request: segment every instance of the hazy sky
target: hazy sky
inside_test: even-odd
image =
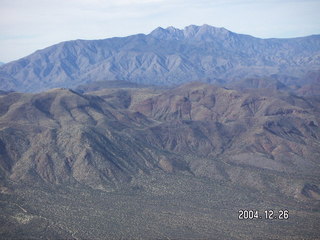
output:
[[[219,27],[223,27],[238,33],[244,33],[263,38],[278,37],[291,37],[320,34],[320,0],[192,0],[92,0],[0,0],[0,61],[8,62],[25,56],[37,50],[62,41],[77,39],[98,39],[116,36],[125,36],[138,33],[148,33],[158,26],[165,27],[172,26],[180,28],[193,24],[198,25],[207,24]]]

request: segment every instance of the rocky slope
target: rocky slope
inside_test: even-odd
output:
[[[55,87],[74,87],[81,84],[98,81],[124,80],[138,83],[159,85],[164,84],[171,85],[192,81],[217,82],[223,83],[235,80],[251,77],[272,77],[286,84],[298,84],[310,71],[319,70],[320,62],[320,35],[289,39],[261,39],[246,35],[233,33],[223,28],[216,28],[208,25],[198,26],[191,25],[182,30],[171,27],[166,29],[158,28],[146,35],[140,34],[127,37],[88,41],[79,40],[60,43],[39,51],[19,60],[0,66],[0,90],[38,91]]]
[[[3,182],[10,181],[31,183],[36,180],[55,184],[80,183],[97,189],[112,190],[120,183],[130,183],[138,176],[148,174],[153,171],[161,171],[169,173],[180,172],[184,174],[230,181],[264,190],[268,184],[259,171],[270,171],[275,173],[301,175],[316,179],[320,170],[319,165],[320,153],[319,100],[315,98],[303,98],[287,93],[258,90],[245,92],[227,89],[201,83],[191,83],[173,89],[131,88],[113,88],[82,94],[66,89],[55,89],[37,94],[13,93],[5,93],[0,96],[0,169]],[[283,184],[279,189],[292,197],[296,193],[301,197],[305,184],[315,184],[308,180],[302,181],[292,180]]]
[[[111,187],[118,182],[129,181],[132,175],[148,171],[157,166],[159,159],[162,155],[157,149],[151,148],[140,141],[136,141],[126,133],[126,129],[139,129],[152,122],[145,117],[138,113],[115,110],[109,103],[98,97],[87,95],[82,95],[66,89],[54,89],[47,92],[33,95],[28,94],[12,93],[1,96],[1,132],[0,136],[1,146],[1,176],[8,176],[15,181],[27,181],[32,182],[38,179],[54,184],[61,184],[76,181],[95,188],[106,188]]]

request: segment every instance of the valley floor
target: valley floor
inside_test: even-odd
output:
[[[23,238],[34,239],[148,239],[270,239],[319,239],[320,206],[318,200],[299,201],[283,196],[276,192],[263,192],[246,187],[237,186],[226,181],[215,181],[182,174],[167,174],[156,172],[151,175],[142,175],[138,177],[128,185],[119,185],[117,191],[107,192],[79,186],[20,186],[13,190],[2,191],[0,195],[0,235],[2,239],[19,239]],[[289,210],[289,220],[268,220],[264,219],[242,220],[238,219],[240,209],[259,210],[262,216],[264,210],[272,209],[276,211],[285,209]]]

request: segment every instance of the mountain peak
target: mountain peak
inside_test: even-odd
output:
[[[195,25],[190,25],[186,27],[185,27],[183,31],[186,38],[192,37],[195,36],[198,31],[199,31],[200,27]]]
[[[201,26],[191,25],[189,26],[184,29],[184,33],[187,38],[195,38],[201,40],[207,40],[212,39],[216,37],[226,36],[230,35],[228,34],[231,32],[224,28],[215,27],[205,24]]]
[[[165,29],[170,32],[174,32],[181,31],[181,30],[172,26],[170,26]]]
[[[173,39],[179,40],[186,39],[209,40],[215,37],[227,36],[227,35],[231,32],[224,28],[222,28],[214,27],[207,24],[205,24],[201,26],[194,25],[190,25],[181,30],[172,26],[165,28],[159,27],[152,31],[149,35],[150,35],[158,39],[172,40]]]
[[[170,26],[165,29],[161,27],[159,27],[152,31],[149,35],[155,38],[160,39],[167,39],[165,40],[174,39],[179,40],[183,38],[183,32],[179,29],[176,28],[172,26]]]

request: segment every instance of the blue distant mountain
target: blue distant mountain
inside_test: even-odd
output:
[[[55,87],[74,87],[78,85],[99,81],[106,81],[123,80],[136,83],[160,85],[174,85],[190,81],[221,82],[227,83],[253,77],[273,77],[287,84],[298,84],[300,79],[305,79],[306,74],[320,69],[320,35],[286,39],[262,39],[229,31],[224,28],[218,28],[207,25],[199,26],[191,25],[181,30],[173,27],[163,28],[157,28],[149,34],[139,34],[126,37],[118,37],[99,40],[78,40],[63,42],[38,51],[28,56],[4,65],[0,69],[0,90],[37,91]]]

